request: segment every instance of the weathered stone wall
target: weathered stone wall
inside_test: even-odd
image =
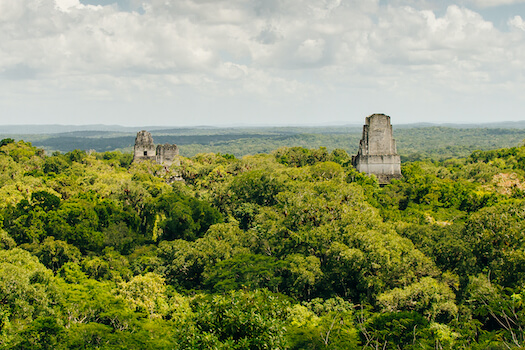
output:
[[[156,160],[156,150],[151,133],[144,130],[138,132],[135,140],[134,151],[134,155],[133,162],[144,160]]]
[[[390,117],[383,114],[374,114],[366,118],[363,128],[363,135],[360,144],[357,156],[352,159],[354,167],[359,171],[369,174],[374,174],[378,179],[380,183],[388,183],[392,179],[401,177],[400,157],[397,153],[396,144],[393,135],[392,127],[390,123]]]
[[[133,162],[136,162],[146,160],[151,160],[164,165],[169,166],[173,164],[180,165],[180,162],[178,158],[179,152],[178,146],[176,145],[167,144],[155,146],[151,133],[144,130],[138,132],[135,141]]]
[[[173,164],[180,165],[180,160],[178,159],[179,151],[178,146],[173,144],[167,144],[162,145],[158,145],[156,149],[156,159],[157,163],[162,164],[169,166]]]

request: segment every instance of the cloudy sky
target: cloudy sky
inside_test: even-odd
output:
[[[366,116],[378,112],[390,115],[393,123],[428,122],[442,123],[449,122],[463,123],[525,120],[525,0],[466,0],[455,2],[444,0],[133,0],[0,0],[0,124],[116,124],[132,126],[149,125],[281,125],[337,123],[362,124]]]

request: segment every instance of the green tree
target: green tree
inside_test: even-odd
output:
[[[238,201],[242,203],[254,203],[260,205],[265,205],[270,206],[275,204],[276,200],[275,196],[283,189],[283,185],[280,179],[276,177],[272,171],[268,170],[252,170],[252,171],[244,173],[235,177],[231,184],[229,189],[233,194],[232,201]]]
[[[286,263],[285,288],[286,292],[300,299],[304,298],[309,299],[317,285],[321,281],[323,274],[321,267],[321,262],[319,258],[315,256],[310,256],[306,257],[300,254],[293,254],[286,257],[285,262]]]
[[[455,296],[452,290],[445,284],[431,277],[424,277],[419,281],[414,283],[403,288],[395,288],[389,291],[383,293],[378,296],[378,302],[382,307],[384,312],[415,311],[424,316],[430,321],[439,321],[443,323],[448,322],[456,316],[458,312],[458,308],[455,303]]]
[[[463,237],[472,247],[474,255],[477,259],[476,268],[473,272],[479,272],[483,270],[492,271],[495,280],[502,285],[512,287],[523,283],[525,257],[523,253],[525,246],[525,239],[522,233],[525,229],[525,202],[520,200],[500,204],[482,209],[470,217],[465,226]]]
[[[64,316],[66,328],[93,323],[99,323],[107,326],[114,331],[120,331],[131,330],[136,321],[137,316],[133,312],[128,306],[127,302],[113,292],[113,283],[106,281],[98,281],[87,277],[78,265],[73,263],[66,263],[59,272],[60,278],[58,282],[60,291],[63,297],[60,301],[60,307]]]
[[[66,159],[63,155],[55,155],[57,156],[48,157],[45,159],[42,170],[46,174],[59,174],[66,170],[69,166],[69,164]]]
[[[54,317],[45,316],[47,317],[40,317],[35,320],[27,327],[23,330],[19,336],[21,341],[12,347],[14,349],[18,349],[22,350],[29,349],[41,350],[60,349],[65,349],[62,337],[65,329],[60,325],[58,320]]]
[[[65,241],[78,247],[82,252],[91,251],[98,252],[102,250],[104,242],[103,234],[98,230],[99,224],[99,220],[93,204],[89,201],[82,199],[71,199],[61,203],[60,207],[56,211],[50,212],[47,216],[46,229],[47,235],[55,237],[57,239]]]
[[[473,316],[481,321],[492,332],[486,335],[487,343],[502,343],[508,348],[520,348],[524,346],[525,340],[525,292],[522,287],[516,290],[506,289],[494,283],[485,275],[470,276],[468,290],[468,302],[473,312]]]
[[[60,203],[60,198],[57,196],[46,191],[40,191],[31,193],[31,203],[34,207],[37,206],[41,207],[45,211],[55,210],[59,207]]]
[[[7,250],[0,250],[0,346],[8,347],[16,341],[16,337],[26,324],[40,317],[54,316],[53,307],[59,298],[56,292],[56,284],[52,272],[44,267],[38,260],[27,251],[17,248]]]
[[[5,138],[1,140],[0,141],[0,147],[10,144],[15,142],[15,140],[11,138]]]
[[[158,208],[164,211],[166,218],[161,224],[163,230],[162,239],[167,240],[171,240],[180,238],[188,240],[194,240],[202,236],[208,229],[212,225],[222,221],[222,216],[219,211],[207,203],[194,198],[176,194],[169,194],[161,197],[159,200]]]
[[[159,275],[151,272],[144,275],[135,276],[128,282],[122,282],[119,286],[119,293],[123,296],[133,310],[145,313],[150,318],[157,318],[165,316],[169,310],[169,306],[167,300],[165,280]]]
[[[245,254],[249,253],[247,235],[234,224],[230,223],[228,224],[217,224],[211,227],[205,236],[193,242],[189,242],[184,240],[164,241],[159,244],[159,255],[165,267],[165,273],[168,283],[188,289],[198,288],[203,282],[203,274],[206,267],[210,268],[220,261],[229,259],[239,254]]]
[[[239,254],[210,266],[204,272],[204,285],[209,287],[216,292],[222,292],[232,290],[244,289],[246,288],[251,290],[265,288],[275,292],[279,291],[279,287],[282,282],[282,271],[285,267],[286,263],[278,260],[272,257],[255,254]]]
[[[51,236],[46,238],[42,242],[23,247],[29,250],[48,268],[55,272],[59,270],[65,263],[70,262],[79,263],[81,256],[81,251],[76,247],[63,241],[56,240]]]
[[[361,324],[360,323],[361,339],[364,348],[381,349],[434,349],[434,343],[429,322],[423,316],[416,312],[397,312],[393,313],[386,313],[376,314]]]
[[[0,249],[10,249],[15,247],[16,245],[16,243],[14,239],[4,230],[0,228]]]
[[[426,276],[435,276],[438,271],[432,261],[413,246],[412,242],[391,232],[366,231],[354,233],[348,236],[347,244],[334,242],[327,254],[327,260],[323,270],[325,277],[323,285],[329,291],[334,292],[341,296],[353,298],[351,300],[374,302],[377,295],[389,289],[404,286],[413,283]]]
[[[325,299],[315,299],[309,302],[294,305],[291,309],[288,320],[288,330],[287,335],[291,349],[358,349],[359,337],[358,331],[353,322],[353,311],[354,305],[340,298]]]
[[[318,163],[311,167],[310,170],[313,179],[318,180],[323,180],[342,179],[343,173],[343,168],[338,164],[334,162],[321,162],[323,163]]]
[[[195,312],[195,324],[202,334],[195,334],[194,348],[223,347],[233,349],[277,349],[286,347],[285,324],[289,302],[277,295],[264,290],[252,291],[254,292],[240,291],[232,291],[227,294],[196,298],[193,304]]]
[[[325,147],[321,147],[318,149],[308,149],[300,147],[282,147],[273,152],[276,159],[279,163],[289,166],[297,167],[301,167],[307,165],[312,165],[318,162],[324,162],[329,160],[329,155]]]

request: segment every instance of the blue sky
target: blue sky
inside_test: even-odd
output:
[[[0,124],[116,124],[133,126],[150,125],[255,125],[360,124],[373,112],[391,115],[393,123],[429,122],[440,123],[464,123],[525,120],[525,0],[464,0],[458,2],[413,0],[184,0],[0,0]]]

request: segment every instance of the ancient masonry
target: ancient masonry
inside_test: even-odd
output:
[[[393,179],[401,178],[401,165],[400,156],[398,155],[389,116],[382,114],[374,114],[367,117],[363,129],[363,133],[359,147],[358,154],[352,157],[352,163],[357,171],[376,176],[380,184],[384,184],[388,183]],[[155,145],[150,132],[143,130],[138,132],[135,141],[133,162],[147,160],[151,160],[163,165],[169,166],[173,164],[180,165],[178,145],[173,144]]]
[[[396,145],[393,134],[389,116],[382,114],[374,114],[366,118],[362,137],[357,155],[352,157],[352,162],[354,166],[359,172],[363,172],[369,175],[374,174],[378,179],[380,184],[384,184],[388,183],[393,179],[401,178],[400,156],[397,154]]]
[[[135,140],[133,161],[136,162],[146,160],[152,160],[164,165],[169,166],[173,164],[180,165],[180,162],[178,158],[179,152],[178,146],[174,144],[157,145],[156,148],[150,132],[143,130],[138,132]]]

